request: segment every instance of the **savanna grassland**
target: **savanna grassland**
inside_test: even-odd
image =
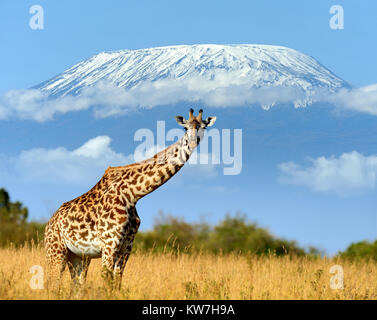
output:
[[[136,236],[133,250],[125,270],[121,290],[115,292],[108,289],[101,276],[101,259],[92,260],[86,285],[78,290],[72,287],[69,272],[65,270],[59,294],[50,290],[46,278],[41,280],[40,275],[47,273],[44,251],[42,246],[45,224],[41,222],[28,221],[28,210],[19,201],[13,202],[5,189],[0,189],[0,299],[134,299],[189,300],[227,299],[377,299],[377,240],[373,242],[364,241],[353,243],[343,252],[339,252],[334,259],[324,258],[324,253],[313,247],[303,248],[294,241],[277,237],[239,213],[234,216],[226,215],[217,225],[211,225],[205,222],[189,223],[183,219],[161,213],[151,230],[139,231]],[[341,283],[342,273],[344,278],[342,288],[336,289]],[[44,289],[35,289],[42,285]]]
[[[136,251],[130,256],[119,293],[107,290],[100,275],[100,259],[92,260],[87,281],[79,299],[237,299],[377,299],[377,264],[374,260],[353,262],[339,258],[334,259],[284,256],[261,256],[242,254],[217,255],[210,253],[181,254],[164,252],[158,253]],[[26,246],[19,248],[0,248],[0,299],[77,299],[77,292],[72,289],[68,269],[64,273],[60,294],[56,295],[46,288],[46,282],[43,289],[32,289],[29,284],[33,276],[29,271],[33,265],[40,265],[45,270],[44,252],[42,246]],[[335,275],[330,273],[330,268],[335,265],[340,265],[344,272],[344,289],[332,289],[330,285],[331,278]]]

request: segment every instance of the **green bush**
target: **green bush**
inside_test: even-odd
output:
[[[3,247],[12,244],[16,246],[19,246],[31,241],[37,243],[42,240],[43,236],[44,224],[36,222],[27,222],[28,214],[28,209],[23,206],[21,202],[17,201],[15,202],[11,202],[8,192],[4,189],[0,189],[0,246]]]
[[[214,227],[204,222],[196,223],[188,223],[184,219],[160,213],[151,231],[137,232],[134,244],[134,249],[158,252],[166,251],[175,252],[196,252],[203,251],[215,253],[251,253],[261,255],[270,254],[283,255],[287,254],[302,255],[308,254],[313,255],[319,255],[318,249],[312,248],[307,252],[293,241],[276,238],[267,230],[247,221],[245,215],[238,214],[234,216],[228,215]],[[0,188],[0,246],[14,245],[19,246],[31,241],[38,242],[42,241],[45,225],[34,221],[28,222],[28,210],[18,201],[12,203],[6,190]]]
[[[136,236],[134,247],[139,249],[146,250],[154,249],[155,251],[178,250],[183,251],[200,250],[208,239],[209,235],[209,227],[203,223],[196,223],[190,224],[184,221],[184,219],[179,218],[169,215],[165,215],[161,212],[154,226],[153,230],[143,232],[139,231]]]
[[[168,215],[160,214],[160,218],[156,222],[151,231],[140,232],[136,235],[134,248],[141,250],[148,250],[152,249],[157,252],[169,250],[185,252],[209,251],[215,253],[229,253],[233,252],[238,253],[272,254],[281,255],[287,254],[304,255],[307,253],[304,249],[299,247],[295,242],[276,238],[265,229],[259,227],[254,223],[248,223],[244,215],[237,214],[233,217],[228,214],[218,225],[212,227],[206,223],[196,223],[190,224],[181,219]],[[311,247],[309,253],[312,255],[319,254],[318,250]]]
[[[344,251],[339,253],[339,256],[343,258],[354,260],[367,259],[372,259],[377,260],[377,240],[373,242],[364,241],[353,243]]]

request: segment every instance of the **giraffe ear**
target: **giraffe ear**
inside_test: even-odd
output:
[[[216,117],[209,117],[203,122],[207,125],[205,126],[208,127],[213,126],[216,120]]]
[[[187,120],[186,120],[181,116],[176,116],[175,118],[178,124],[182,126],[185,126],[186,122],[187,124]]]

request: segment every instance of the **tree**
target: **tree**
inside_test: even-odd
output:
[[[20,224],[26,221],[26,220],[28,216],[28,209],[24,207],[23,207],[22,203],[18,201],[14,202],[15,203],[10,202],[10,198],[8,193],[5,189],[1,188],[0,191],[0,219],[13,222],[13,223]]]
[[[40,237],[43,233],[43,224],[33,222],[29,223],[27,222],[28,214],[28,210],[20,201],[12,202],[11,203],[9,193],[4,189],[0,187],[0,246],[4,246],[12,243],[16,245],[20,245],[31,239],[37,240],[38,230],[40,233]]]
[[[166,215],[161,210],[155,222],[153,230],[144,232],[138,232],[135,241],[135,248],[144,249],[149,249],[153,248],[158,251],[169,250],[178,250],[182,251],[189,250],[198,250],[202,247],[204,242],[208,239],[209,230],[209,226],[204,223],[189,224],[182,218],[178,218],[170,215]]]
[[[233,252],[238,253],[251,253],[262,255],[272,253],[278,255],[293,254],[298,255],[302,255],[306,254],[305,250],[297,245],[294,241],[290,241],[274,237],[268,230],[259,227],[254,223],[247,222],[245,216],[240,214],[233,216],[228,215],[217,225],[212,227],[206,223],[188,223],[182,218],[178,218],[160,213],[160,216],[151,231],[138,232],[135,239],[135,248],[145,250],[153,248],[157,251],[168,250],[190,252],[202,250],[217,253],[229,253]],[[312,247],[309,254],[313,255],[319,252]]]
[[[372,259],[377,260],[377,240],[373,242],[363,241],[362,241],[355,243],[351,243],[345,251],[339,253],[339,256],[343,258],[354,260],[365,259]]]
[[[234,252],[240,252],[244,253],[249,252],[261,255],[264,254],[274,253],[277,255],[283,255],[289,253],[301,255],[305,254],[305,251],[297,246],[294,242],[276,238],[265,229],[259,227],[254,223],[247,223],[245,215],[238,214],[232,218],[228,213],[222,222],[215,227],[211,235],[209,246],[216,252],[221,251],[225,253]]]

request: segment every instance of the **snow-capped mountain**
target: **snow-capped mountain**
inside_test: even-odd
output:
[[[53,78],[34,87],[54,97],[69,95],[79,95],[83,89],[94,86],[102,81],[106,81],[118,87],[123,87],[128,90],[146,83],[155,83],[161,80],[173,80],[178,82],[193,79],[213,82],[215,86],[222,87],[232,85],[246,85],[251,88],[269,88],[273,87],[288,88],[298,88],[306,93],[305,101],[309,103],[314,91],[318,89],[334,92],[340,88],[349,86],[346,82],[338,77],[311,57],[292,49],[279,46],[246,44],[242,45],[186,45],[162,47],[136,50],[124,50],[113,52],[104,52],[96,55],[89,59],[79,63]]]

